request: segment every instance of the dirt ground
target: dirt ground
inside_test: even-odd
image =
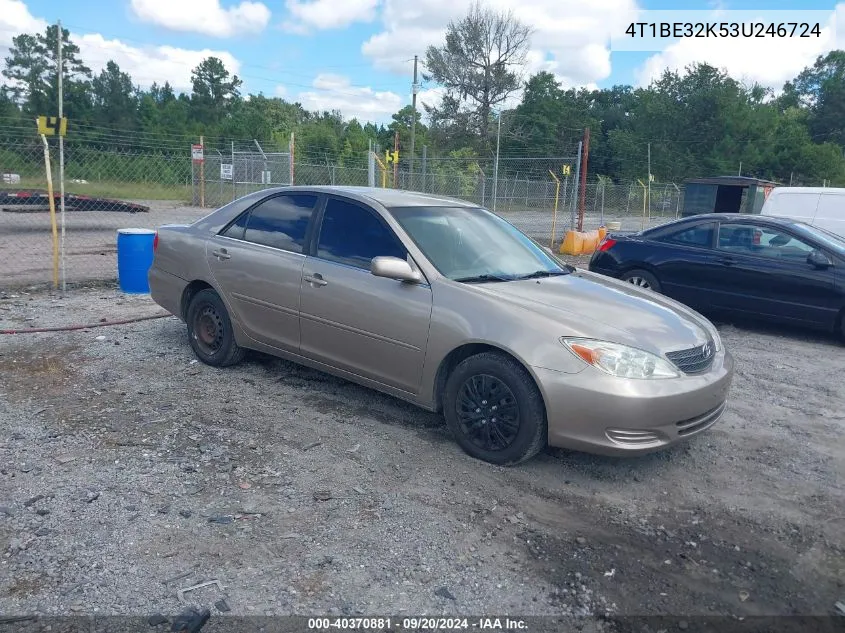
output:
[[[681,446],[643,458],[610,459],[552,449],[518,468],[499,468],[469,458],[456,446],[441,418],[375,392],[278,360],[254,354],[238,367],[217,370],[194,361],[182,322],[169,317],[129,324],[56,333],[0,335],[0,614],[174,614],[182,608],[177,591],[211,579],[221,583],[183,594],[187,602],[221,612],[224,597],[231,614],[364,614],[677,615],[828,615],[845,596],[845,405],[843,345],[825,336],[753,325],[719,324],[725,343],[738,361],[728,412],[715,427]],[[55,294],[0,293],[0,329],[92,323],[161,313],[147,296],[125,296],[111,286]]]

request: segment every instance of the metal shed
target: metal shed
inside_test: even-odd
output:
[[[682,217],[708,213],[738,213],[759,214],[768,193],[780,183],[755,178],[738,176],[715,177],[692,179],[685,182],[683,209],[681,213]]]

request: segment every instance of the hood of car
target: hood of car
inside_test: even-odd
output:
[[[701,345],[711,338],[704,318],[685,306],[654,292],[637,288],[630,284],[580,270],[569,275],[529,280],[481,284],[473,286],[486,294],[495,296],[534,313],[541,313],[561,324],[561,335],[606,340],[658,353],[681,350]]]

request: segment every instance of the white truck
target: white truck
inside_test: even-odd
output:
[[[776,187],[769,194],[760,211],[761,215],[785,217],[806,223],[828,231],[845,239],[845,188],[801,187]]]

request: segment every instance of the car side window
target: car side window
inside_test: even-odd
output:
[[[240,217],[224,231],[223,235],[296,253],[303,253],[308,224],[317,201],[317,196],[309,194],[286,194],[265,199],[251,210]]]
[[[407,252],[394,234],[380,219],[375,212],[353,203],[331,197],[327,202],[322,221],[317,246],[317,256],[324,259],[369,270],[372,258],[379,256],[390,256],[407,259]]]
[[[803,262],[815,248],[811,245],[787,232],[780,229],[743,224],[722,224],[719,230],[718,249],[725,251],[740,254],[745,254]]]
[[[714,229],[714,223],[701,224],[660,237],[657,241],[666,243],[700,247],[706,248],[711,246]]]

